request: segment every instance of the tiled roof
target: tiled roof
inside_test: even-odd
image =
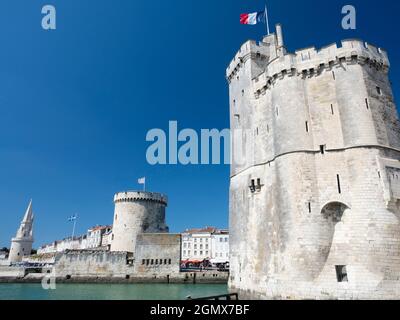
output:
[[[216,234],[227,235],[229,234],[229,230],[227,229],[219,229],[221,230],[217,230],[217,231],[213,233]]]
[[[210,227],[206,226],[208,227],[200,228],[186,229],[183,233],[190,234],[201,233],[220,234],[229,234],[229,230],[227,229],[219,229],[215,227]]]
[[[112,228],[112,226],[96,226],[91,228],[88,230],[92,232],[99,230],[102,230],[110,228]]]
[[[183,232],[186,233],[190,233],[188,234],[199,233],[214,233],[216,229],[215,227],[206,227],[204,228],[200,228],[188,229]]]

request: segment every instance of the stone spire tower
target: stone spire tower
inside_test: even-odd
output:
[[[17,232],[15,237],[11,240],[11,247],[9,257],[9,262],[11,263],[20,262],[25,255],[30,255],[32,249],[33,239],[33,225],[34,217],[32,209],[32,199],[29,204],[23,219]]]

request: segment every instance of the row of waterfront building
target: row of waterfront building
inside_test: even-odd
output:
[[[196,282],[223,283],[227,282],[229,263],[229,231],[207,226],[201,229],[188,229],[181,233],[169,233],[169,229],[165,222],[165,209],[167,205],[167,197],[162,194],[138,191],[118,192],[114,197],[115,209],[112,225],[91,227],[84,235],[71,237],[39,247],[37,251],[32,251],[33,237],[33,222],[34,218],[31,202],[26,212],[16,235],[12,240],[9,258],[0,262],[6,269],[0,270],[0,277],[22,278],[27,281],[44,277],[46,273],[45,268],[51,267],[58,281],[102,281],[113,282],[125,281],[178,282]],[[39,273],[31,275],[30,267],[42,268]]]
[[[182,261],[198,261],[209,260],[215,264],[225,263],[229,262],[229,234],[228,230],[220,230],[213,227],[208,227],[201,229],[195,229],[187,230],[182,233],[181,250]]]
[[[101,278],[107,281],[118,281],[122,279],[134,279],[144,281],[189,281],[185,273],[193,270],[203,272],[217,272],[210,276],[210,280],[227,281],[227,275],[226,270],[229,265],[229,232],[214,227],[186,230],[182,233],[169,233],[169,229],[165,222],[167,201],[167,196],[157,193],[134,191],[116,193],[114,197],[115,208],[113,221],[112,225],[91,227],[84,235],[71,237],[39,247],[37,251],[32,251],[34,214],[30,203],[15,237],[11,240],[11,248],[7,263],[16,269],[11,272],[19,272],[18,267],[23,268],[32,264],[36,266],[52,266],[57,275],[57,279],[66,280],[73,278],[90,281]],[[204,274],[201,280],[207,280],[208,275]],[[217,267],[223,273],[219,273],[213,267]],[[44,276],[41,272],[37,277]]]
[[[208,260],[212,263],[217,264],[229,263],[229,231],[212,227],[207,227],[196,229],[188,229],[181,233],[181,260],[184,262],[198,262]],[[37,249],[37,254],[61,253],[67,250],[110,250],[112,238],[112,226],[109,225],[105,226],[96,226],[89,229],[86,234],[74,237],[67,238],[43,245]]]
[[[74,237],[70,237],[60,240],[55,241],[51,243],[43,245],[37,249],[37,254],[42,254],[62,252],[66,250],[85,250],[90,249],[107,250],[111,244],[112,226],[96,226],[89,229],[86,234]]]

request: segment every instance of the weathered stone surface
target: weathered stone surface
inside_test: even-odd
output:
[[[133,265],[128,263],[129,255],[125,252],[89,251],[67,251],[57,255],[54,266],[56,277],[66,278],[71,277],[120,277],[124,278],[128,275],[133,273]]]
[[[7,279],[23,278],[25,275],[25,269],[21,267],[20,267],[1,266],[0,267],[0,278]]]
[[[399,121],[388,76],[389,62],[385,51],[357,40],[343,40],[341,48],[334,44],[317,51],[314,47],[301,50],[289,55],[284,48],[278,48],[276,36],[272,34],[259,43],[250,40],[244,44],[227,69],[227,76],[230,91],[231,127],[233,131],[244,130],[238,135],[234,134],[232,150],[234,160],[239,152],[244,151],[243,161],[231,165],[230,204],[230,258],[231,274],[229,283],[232,290],[239,290],[248,298],[309,299],[335,299],[400,298],[400,134]],[[347,281],[339,282],[336,269],[346,265]]]
[[[91,250],[92,251],[84,250],[67,251],[56,256],[55,263],[55,273],[57,278],[94,279],[100,278],[105,279],[126,279],[135,278],[156,279],[181,278],[180,271],[180,255],[181,239],[180,234],[148,234],[138,234],[136,239],[135,258],[132,253],[122,252],[114,252]]]
[[[180,234],[139,234],[137,238],[136,244],[134,268],[136,276],[145,275],[143,276],[150,275],[159,276],[176,274],[180,272],[181,250],[180,251],[181,243],[181,238]]]
[[[9,264],[21,262],[24,256],[29,256],[31,253],[33,241],[34,241],[33,236],[33,225],[34,217],[32,209],[32,199],[29,204],[23,219],[18,230],[15,237],[11,241],[10,253],[8,258]]]
[[[137,236],[141,233],[159,233],[168,232],[168,228],[165,222],[165,208],[167,205],[167,197],[158,193],[142,192],[122,192],[116,194],[114,198],[115,208],[113,230],[111,241],[111,251],[116,252],[134,252]]]

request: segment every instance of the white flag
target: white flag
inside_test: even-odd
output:
[[[138,184],[145,184],[145,182],[146,178],[144,177],[139,179],[138,180]]]

